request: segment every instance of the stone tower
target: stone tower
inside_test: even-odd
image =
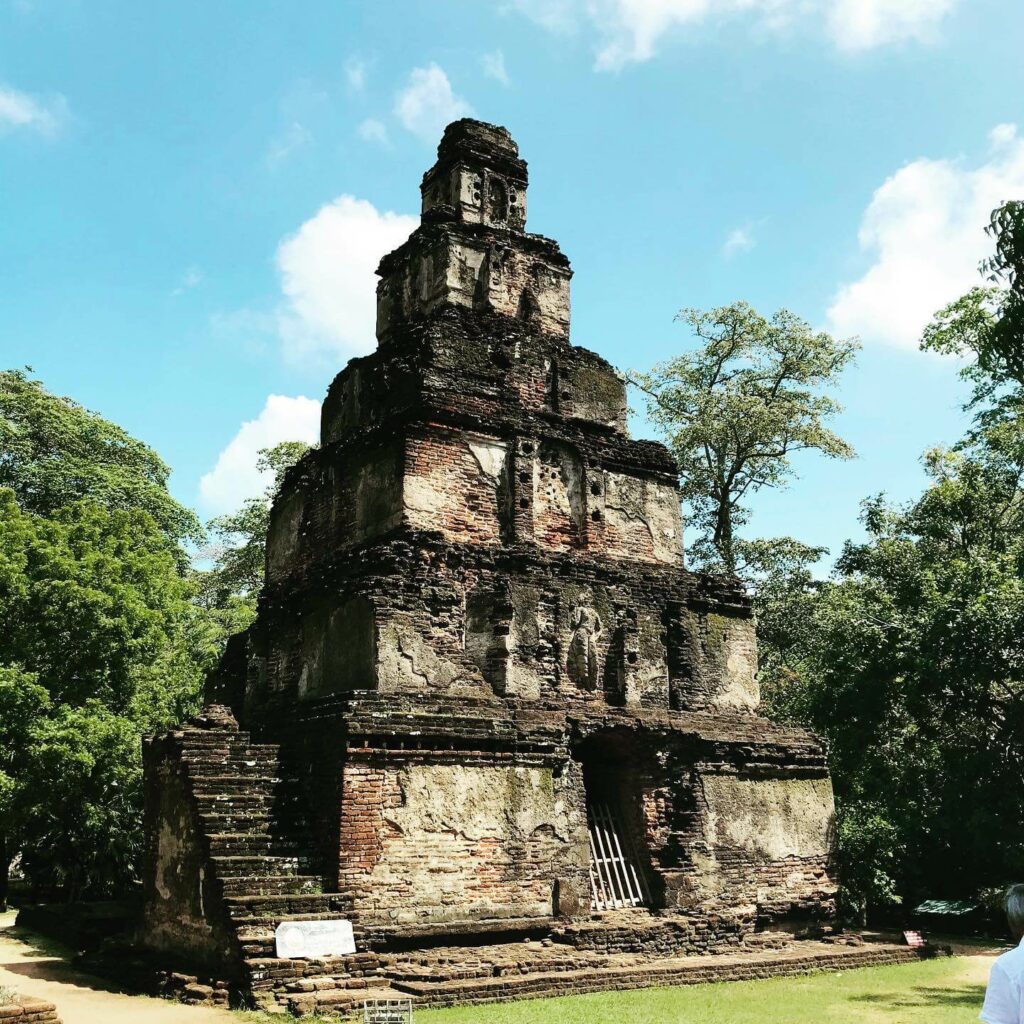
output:
[[[379,265],[377,352],[351,361],[332,383],[323,406],[321,444],[289,472],[273,508],[259,618],[232,642],[208,695],[212,706],[199,721],[147,745],[150,862],[146,926],[153,946],[192,950],[257,990],[294,969],[273,955],[273,927],[296,916],[350,920],[360,952],[552,934],[568,946],[599,947],[614,917],[617,949],[701,951],[789,921],[827,920],[834,910],[828,851],[833,798],[821,747],[815,737],[759,718],[754,625],[749,598],[735,579],[685,571],[676,467],[663,445],[627,436],[625,386],[605,359],[570,343],[570,264],[554,241],[526,231],[528,170],[507,130],[470,119],[449,124],[422,184],[422,225]]]

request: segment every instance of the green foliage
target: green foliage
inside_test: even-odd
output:
[[[801,572],[783,573],[758,596],[761,625],[763,691],[768,713],[815,728],[828,739],[838,810],[837,827],[845,909],[854,918],[899,899],[912,902],[923,896],[965,897],[1024,875],[1018,823],[1024,792],[1024,428],[1024,296],[1024,203],[1008,203],[994,212],[990,227],[997,253],[982,266],[990,280],[938,312],[923,334],[922,348],[967,359],[961,373],[972,385],[973,428],[953,450],[934,449],[923,456],[930,485],[915,502],[895,507],[879,496],[863,503],[867,542],[847,545],[830,581],[818,582]]]
[[[4,609],[6,626],[2,646],[4,662],[29,666],[56,702],[78,705],[93,697],[119,712],[131,712],[148,671],[193,631],[200,613],[192,601],[193,585],[177,571],[177,553],[147,513],[136,510],[110,511],[89,501],[58,509],[50,519],[23,512],[10,490],[0,492],[0,573],[0,606]]]
[[[178,553],[148,513],[137,510],[112,511],[88,501],[79,501],[45,518],[22,511],[11,490],[0,490],[0,612],[6,625],[0,643],[0,785],[6,841],[21,851],[24,866],[34,883],[64,886],[68,894],[114,892],[132,879],[138,852],[140,744],[142,734],[177,723],[197,706],[203,677],[217,653],[217,630],[194,600],[194,586],[180,571]]]
[[[197,589],[181,542],[202,537],[197,518],[166,493],[167,467],[152,450],[115,425],[48,391],[21,372],[0,372],[0,667],[0,905],[5,897],[7,863],[18,852],[33,884],[59,887],[69,896],[122,892],[136,876],[140,840],[140,742],[143,734],[177,724],[198,705],[204,674],[216,661],[225,637],[220,622],[197,602]]]
[[[840,812],[839,825],[847,904],[855,910],[882,904],[897,895],[912,900],[924,895],[969,896],[979,886],[1024,874],[1024,856],[1015,827],[1024,790],[1024,662],[1020,640],[1024,629],[1024,447],[1014,438],[990,433],[968,451],[929,451],[924,462],[932,483],[922,496],[906,507],[895,507],[878,498],[863,503],[867,542],[847,545],[831,581],[810,585],[800,581],[770,602],[764,661],[765,697],[771,712],[812,727],[827,737]]]
[[[120,892],[136,874],[141,848],[141,762],[139,725],[130,717],[113,713],[100,702],[92,700],[79,707],[60,707],[54,715],[40,719],[32,729],[29,746],[24,754],[24,784],[19,795],[22,865],[34,884],[60,888],[72,900],[85,892],[102,897]]]
[[[854,341],[838,341],[825,333],[812,331],[808,324],[784,309],[765,319],[747,304],[741,302],[707,311],[686,308],[676,317],[688,324],[699,345],[696,349],[657,366],[647,373],[633,373],[629,379],[647,396],[649,416],[664,435],[679,464],[683,498],[689,509],[688,524],[698,532],[689,552],[696,563],[733,572],[742,567],[737,532],[749,519],[749,500],[763,487],[783,487],[793,474],[792,455],[809,449],[834,458],[852,458],[852,448],[825,425],[840,408],[825,391],[836,383],[843,370],[853,359],[857,346]]]
[[[204,604],[233,626],[230,632],[237,632],[245,628],[254,617],[256,600],[263,586],[266,544],[272,501],[289,468],[300,460],[310,447],[306,443],[290,441],[260,451],[257,465],[260,470],[273,472],[272,480],[262,495],[248,500],[235,513],[214,519],[207,526],[215,542],[209,553],[213,560],[213,568],[200,576]]]
[[[203,533],[196,515],[172,499],[166,488],[170,469],[151,448],[110,422],[73,401],[48,392],[41,383],[21,371],[0,371],[0,486],[12,489],[21,508],[44,517],[84,497],[108,509],[140,510],[149,514],[162,532],[172,541],[199,540]]]

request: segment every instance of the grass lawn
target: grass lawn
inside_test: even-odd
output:
[[[968,956],[903,965],[876,967],[805,977],[611,993],[475,1007],[415,1012],[415,1024],[833,1024],[897,1024],[926,1021],[930,1024],[964,1024],[977,1020],[992,957]]]

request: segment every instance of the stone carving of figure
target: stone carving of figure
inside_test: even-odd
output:
[[[567,667],[569,678],[577,687],[593,690],[597,689],[599,672],[598,641],[602,631],[602,623],[599,615],[591,608],[584,606],[577,606],[573,611],[571,622],[573,633],[568,652]]]

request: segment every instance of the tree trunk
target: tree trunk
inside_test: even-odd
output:
[[[0,912],[6,912],[8,905],[10,866],[10,853],[6,833],[0,831]]]
[[[733,534],[731,518],[731,510],[726,500],[719,504],[716,520],[715,532],[713,542],[723,561],[726,571],[735,573],[735,555],[733,545]]]

